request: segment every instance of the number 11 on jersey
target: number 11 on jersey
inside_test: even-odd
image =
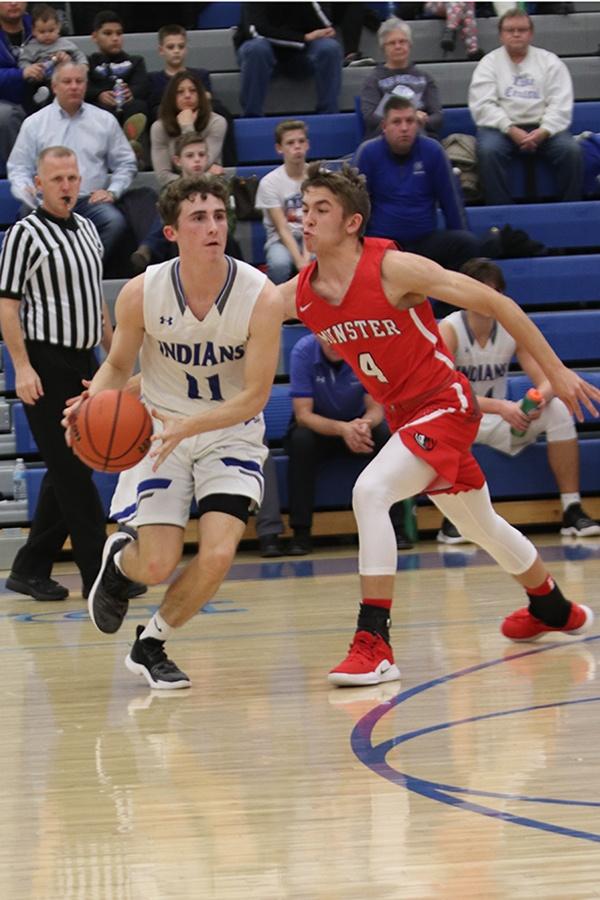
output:
[[[191,399],[208,399],[212,401],[223,401],[218,374],[208,377],[207,380],[210,396],[206,397],[200,394],[198,380],[193,376],[186,372],[185,374],[188,388],[188,397]]]

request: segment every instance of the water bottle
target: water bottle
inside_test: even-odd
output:
[[[543,400],[542,394],[536,388],[530,388],[526,393],[521,402],[520,407],[524,414],[526,414],[533,409],[540,405]],[[526,431],[519,431],[511,427],[511,434],[516,437],[521,437],[525,435]]]
[[[117,78],[114,85],[114,93],[116,104],[117,111],[121,111],[123,107],[125,100],[125,84],[122,78]]]
[[[404,532],[408,540],[413,543],[417,542],[418,538],[418,527],[415,498],[411,497],[403,501]]]
[[[13,472],[13,499],[16,501],[27,501],[27,495],[26,467],[23,458],[17,458],[15,464]]]
[[[47,80],[51,79],[55,68],[56,62],[56,57],[52,57],[42,61],[42,64],[44,72],[44,76]]]

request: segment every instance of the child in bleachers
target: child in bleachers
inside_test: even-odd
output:
[[[144,58],[140,55],[130,55],[123,50],[123,24],[121,18],[110,9],[97,13],[94,22],[92,37],[99,49],[89,57],[89,75],[86,101],[98,106],[116,116],[131,143],[140,163],[143,157],[140,140],[145,130],[148,117],[148,106],[147,102],[149,86]]]
[[[467,59],[476,61],[482,58],[483,52],[479,47],[475,6],[475,2],[426,2],[424,6],[427,14],[446,19],[446,26],[440,44],[441,48],[445,51],[452,52],[455,48],[457,32],[460,30],[467,52]]]
[[[206,142],[208,154],[208,171],[212,174],[218,174],[222,172],[221,164],[223,143],[227,128],[227,121],[212,110],[211,102],[203,86],[193,74],[187,70],[182,70],[171,77],[159,108],[159,118],[152,124],[150,132],[152,166],[161,189],[179,176],[172,163],[177,137],[189,132],[198,132]]]
[[[222,159],[225,166],[234,166],[237,161],[233,129],[233,117],[229,110],[213,94],[209,71],[204,68],[186,66],[187,46],[187,30],[179,24],[163,25],[158,32],[159,54],[165,61],[164,69],[149,72],[150,90],[149,105],[152,122],[157,118],[161,101],[172,76],[186,69],[194,75],[203,86],[210,100],[213,111],[227,120],[228,126],[223,145]]]
[[[31,13],[32,31],[31,38],[22,48],[19,55],[19,68],[24,71],[31,65],[41,63],[44,71],[43,79],[38,81],[30,81],[29,98],[24,102],[30,112],[45,104],[51,97],[50,80],[55,67],[58,63],[72,61],[78,64],[87,65],[85,54],[71,40],[60,36],[60,24],[58,12],[48,4],[35,5]]]
[[[175,151],[172,158],[173,166],[180,172],[180,176],[197,176],[203,174],[208,169],[208,152],[206,143],[200,134],[193,132],[187,132],[179,137],[175,143]],[[173,256],[176,251],[176,245],[166,239],[163,233],[163,223],[158,214],[145,240],[130,257],[135,275],[144,272],[148,265],[165,261]],[[243,260],[241,250],[233,235],[235,228],[235,217],[231,209],[228,213],[228,237],[225,251],[227,255]]]
[[[304,249],[302,226],[302,200],[300,188],[306,174],[306,158],[309,148],[307,124],[300,120],[287,120],[277,124],[274,135],[276,152],[282,157],[284,163],[261,178],[255,202],[256,208],[263,210],[263,221],[266,233],[265,253],[269,278],[276,284],[283,283],[309,263],[311,257]]]
[[[523,350],[497,320],[473,310],[460,310],[440,321],[439,328],[446,345],[455,358],[456,367],[467,376],[478,399],[482,417],[474,443],[490,446],[504,454],[515,457],[542,434],[546,435],[548,463],[558,485],[563,511],[561,534],[567,536],[586,537],[600,535],[600,526],[582,509],[579,491],[579,447],[573,418],[563,401],[553,395],[549,382],[531,356]],[[521,410],[520,403],[506,399],[509,365],[515,353],[521,367],[544,398],[542,404],[527,414]],[[481,258],[468,261],[460,271],[502,293],[506,287],[502,270],[490,260]],[[445,518],[437,539],[443,543],[461,543],[466,541],[449,520]]]

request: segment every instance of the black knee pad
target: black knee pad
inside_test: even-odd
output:
[[[238,519],[247,524],[249,518],[251,505],[253,502],[251,498],[240,495],[236,495],[221,493],[214,493],[203,498],[198,503],[198,513],[200,517],[206,513],[215,511],[230,515]]]

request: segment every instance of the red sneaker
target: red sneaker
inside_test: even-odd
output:
[[[343,686],[356,686],[376,684],[400,679],[400,672],[394,662],[394,657],[392,648],[381,636],[361,629],[355,634],[347,656],[342,662],[329,673],[328,678],[331,683]]]
[[[536,640],[547,632],[560,632],[572,635],[583,634],[589,630],[594,620],[594,614],[589,607],[572,603],[569,618],[563,627],[554,627],[547,625],[537,618],[531,615],[527,608],[517,610],[505,618],[501,627],[501,631],[504,636],[515,642]]]

